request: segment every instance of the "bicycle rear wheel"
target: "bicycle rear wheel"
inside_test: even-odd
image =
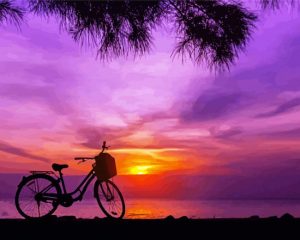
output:
[[[96,197],[99,206],[105,215],[110,218],[115,218],[122,219],[125,213],[125,204],[124,199],[120,191],[116,185],[112,182],[113,181],[108,180],[107,181],[101,182],[97,181],[95,182],[94,191],[95,199]]]
[[[18,211],[24,218],[39,218],[46,217],[54,213],[58,206],[58,197],[61,193],[60,187],[55,179],[48,175],[42,174],[37,174],[28,177],[23,180],[18,187],[15,198],[15,204]],[[53,198],[43,198],[43,194],[48,194],[54,196]]]

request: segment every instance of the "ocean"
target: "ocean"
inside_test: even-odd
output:
[[[151,219],[164,218],[171,215],[177,218],[182,216],[186,216],[190,218],[242,218],[257,215],[261,217],[277,216],[279,217],[288,212],[289,213],[296,217],[300,217],[300,201],[292,200],[255,200],[251,201],[247,200],[209,200],[205,201],[195,200],[180,200],[158,199],[126,199],[126,213],[125,218],[138,219]],[[68,216],[73,215],[79,218],[85,218],[104,217],[104,216],[97,204],[96,200],[90,199],[74,203],[71,207],[67,208],[60,206],[54,214],[58,216]],[[8,201],[0,200],[0,218],[21,218],[21,217],[16,210],[13,201]]]

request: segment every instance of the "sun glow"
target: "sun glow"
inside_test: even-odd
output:
[[[142,175],[150,173],[149,172],[149,168],[150,170],[151,166],[135,166],[131,168],[130,169],[130,173],[136,175]]]

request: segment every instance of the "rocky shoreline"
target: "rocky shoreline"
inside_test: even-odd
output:
[[[281,236],[288,240],[290,235],[294,240],[300,233],[300,218],[296,218],[287,213],[279,217],[275,216],[271,216],[266,218],[261,218],[258,216],[252,216],[248,218],[241,218],[223,219],[219,218],[205,219],[190,219],[184,216],[179,218],[174,218],[173,216],[169,216],[164,219],[123,219],[121,220],[93,218],[95,219],[78,219],[74,216],[52,217],[46,219],[36,220],[14,219],[0,219],[0,231],[2,235],[11,237],[10,239],[22,238],[23,239],[47,239],[51,238],[84,239],[104,239],[108,238],[141,239],[148,238],[159,239],[163,238],[168,239],[179,238],[184,239],[191,238],[200,239],[205,236],[205,239],[210,238],[216,239],[225,238],[243,239],[247,237],[256,238],[268,238]]]

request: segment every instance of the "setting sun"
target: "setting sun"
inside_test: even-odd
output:
[[[148,174],[149,172],[148,170],[152,167],[150,166],[135,166],[131,168],[130,169],[130,173],[136,175],[141,175]]]

